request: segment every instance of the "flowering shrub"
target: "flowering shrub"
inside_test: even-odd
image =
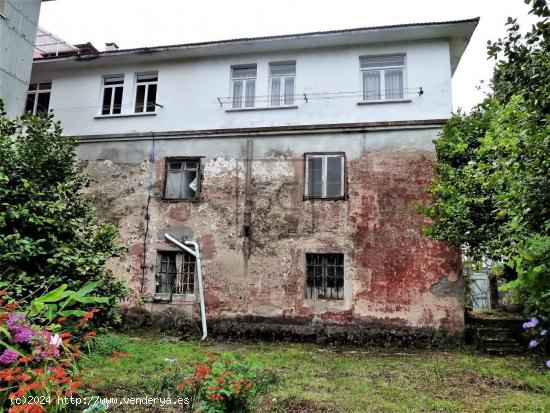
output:
[[[527,321],[523,323],[523,328],[530,331],[531,339],[529,343],[529,349],[544,348],[545,344],[547,347],[550,343],[547,329],[543,325],[546,319],[541,317],[541,319],[534,316]],[[550,368],[550,359],[545,362],[546,367]]]
[[[240,413],[249,412],[252,400],[259,390],[261,382],[256,369],[253,368],[229,355],[224,355],[219,359],[210,354],[206,361],[197,365],[194,369],[194,373],[185,378],[182,382],[178,384],[178,388],[189,401],[189,410],[210,413],[221,413],[225,412]]]
[[[0,289],[0,411],[6,411],[10,413],[62,411],[70,407],[64,398],[74,396],[79,390],[82,384],[76,362],[80,356],[78,338],[82,343],[94,336],[93,331],[86,331],[89,320],[95,315],[96,310],[85,311],[71,308],[84,302],[91,303],[98,297],[88,297],[87,293],[92,290],[88,286],[85,291],[65,291],[65,285],[33,300],[28,308],[22,309],[15,303],[11,301],[8,291]]]

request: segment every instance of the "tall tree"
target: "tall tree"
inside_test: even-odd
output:
[[[485,101],[473,108],[469,114],[458,113],[453,116],[435,142],[437,157],[434,182],[430,190],[431,201],[421,209],[433,220],[426,230],[427,235],[465,248],[469,254],[478,258],[485,257],[506,263],[509,282],[507,288],[515,288],[527,294],[529,307],[535,312],[548,314],[550,310],[550,29],[548,2],[544,0],[527,0],[531,5],[531,13],[538,17],[538,21],[527,34],[522,34],[516,19],[508,18],[506,38],[488,43],[488,53],[496,62],[491,84],[492,91]]]

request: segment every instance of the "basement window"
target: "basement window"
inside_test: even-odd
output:
[[[124,81],[124,75],[112,75],[103,77],[103,89],[102,104],[101,115],[107,115],[120,114],[122,109],[122,101]]]
[[[196,263],[194,256],[185,251],[180,252],[168,251],[158,251],[157,260],[157,270],[155,280],[155,292],[161,294],[185,295],[194,293],[194,283]]]
[[[345,194],[344,190],[345,180],[345,158],[344,154],[305,154],[305,199],[343,199]]]
[[[25,112],[30,114],[35,115],[42,113],[47,113],[49,109],[50,96],[51,92],[51,82],[45,82],[41,83],[30,83],[26,103]]]
[[[167,160],[166,165],[166,173],[164,198],[176,200],[198,200],[199,196],[200,176],[200,158],[177,158]]]
[[[156,101],[158,77],[158,73],[149,73],[147,74],[138,74],[136,77],[136,88],[135,109],[135,113],[154,112],[156,111]]]
[[[305,298],[310,299],[343,300],[344,280],[344,254],[338,253],[323,254],[313,253],[306,253],[306,285]]]

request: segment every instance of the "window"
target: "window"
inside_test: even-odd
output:
[[[305,154],[305,194],[306,198],[319,198],[338,199],[344,197],[345,168],[345,156],[342,154]]]
[[[135,113],[151,112],[155,112],[156,108],[156,101],[158,77],[158,73],[150,73],[148,74],[138,74],[136,78],[136,86]]]
[[[51,91],[51,82],[45,82],[41,83],[31,83],[29,86],[29,90],[27,96],[25,111],[26,112],[34,115],[42,113],[47,113],[49,108],[50,95]]]
[[[362,74],[363,90],[363,100],[380,100],[403,99],[404,93],[405,55],[387,55],[385,56],[379,56],[361,57],[360,60]]]
[[[102,107],[101,114],[104,115],[121,114],[124,78],[124,75],[113,75],[111,76],[104,76],[103,81],[103,88]]]
[[[285,63],[271,63],[269,66],[270,86],[270,106],[294,105],[295,84],[296,66],[295,62],[287,62]]]
[[[257,65],[242,65],[240,66],[235,66],[231,68],[232,94],[232,108],[242,108],[244,102],[244,107],[248,108],[250,107],[254,107],[255,103],[255,87],[257,72]]]
[[[306,286],[305,297],[311,299],[343,300],[344,278],[344,254],[326,254],[306,253]]]
[[[159,251],[157,258],[157,265],[155,293],[167,293],[179,295],[190,294],[194,294],[195,260],[194,256],[185,251],[180,252],[168,251]]]
[[[199,182],[200,160],[199,158],[190,158],[192,159],[181,158],[166,161],[166,173],[165,194],[165,198],[170,199],[197,200],[199,193]]]

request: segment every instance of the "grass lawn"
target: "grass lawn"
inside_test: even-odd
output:
[[[172,337],[108,335],[99,338],[96,351],[83,360],[84,380],[96,393],[113,397],[142,397],[150,394],[147,386],[164,365],[164,358],[176,359],[175,364],[190,367],[203,358],[206,352],[220,353],[238,353],[247,361],[273,371],[279,379],[268,388],[268,393],[262,396],[258,411],[263,412],[550,412],[550,372],[543,371],[540,363],[526,357],[493,357],[466,351],[392,350],[369,348],[356,348],[290,343],[263,343],[257,344],[219,341],[204,342],[194,341],[180,341]],[[115,363],[107,356],[113,348],[130,353],[128,358],[118,358]],[[142,411],[159,411],[152,408]],[[124,411],[138,411],[134,408]]]

